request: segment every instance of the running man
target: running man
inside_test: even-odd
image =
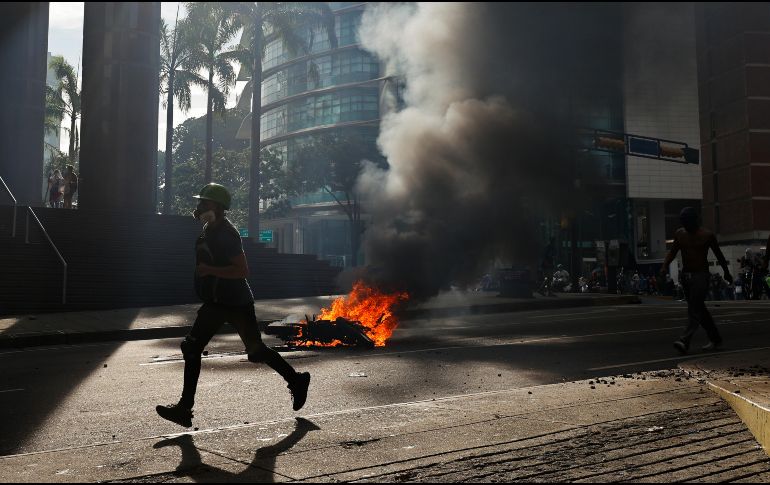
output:
[[[254,298],[247,281],[249,271],[239,232],[225,216],[224,211],[230,208],[231,196],[225,187],[211,182],[203,188],[198,196],[199,202],[193,216],[205,223],[203,231],[196,241],[196,261],[195,286],[197,294],[204,301],[190,332],[180,344],[185,363],[183,392],[178,403],[166,406],[158,405],[155,410],[161,417],[185,427],[192,427],[194,399],[201,368],[201,356],[207,344],[225,322],[231,323],[237,330],[246,348],[248,360],[255,363],[265,363],[277,372],[286,380],[293,399],[293,410],[298,411],[305,403],[310,380],[309,372],[298,373],[275,351],[265,345],[262,341],[254,308]]]

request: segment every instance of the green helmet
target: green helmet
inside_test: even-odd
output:
[[[192,197],[199,199],[210,200],[219,203],[226,210],[230,209],[231,196],[228,190],[222,185],[214,183],[209,183],[201,189],[199,195]]]

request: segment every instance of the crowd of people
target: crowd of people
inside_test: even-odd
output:
[[[766,244],[765,252],[756,252],[749,249],[737,261],[735,279],[713,231],[701,226],[700,216],[694,207],[685,207],[680,213],[681,226],[674,234],[671,247],[657,273],[648,268],[636,266],[632,258],[631,268],[596,266],[588,276],[582,275],[576,280],[572,280],[563,265],[557,264],[554,238],[545,246],[539,267],[538,278],[534,290],[544,296],[556,296],[555,292],[581,292],[606,291],[610,277],[615,279],[617,294],[662,295],[674,298],[687,304],[687,326],[679,339],[673,342],[674,348],[682,354],[688,354],[694,335],[702,326],[710,341],[701,348],[706,351],[718,350],[722,345],[722,337],[705,302],[709,300],[751,300],[770,299],[770,236]],[[494,279],[491,274],[486,276],[480,289],[485,290],[493,288]],[[715,265],[708,260],[708,254],[712,252],[723,272],[712,271]],[[681,260],[673,278],[669,271],[681,252]]]
[[[708,290],[706,296],[707,300],[751,300],[770,299],[770,276],[762,267],[765,256],[764,252],[753,252],[747,248],[745,255],[737,261],[739,270],[734,281],[726,281],[719,272],[710,272]],[[616,282],[617,294],[624,294],[659,296],[668,296],[681,301],[686,301],[681,270],[675,281],[669,273],[664,278],[651,271],[645,272],[638,269],[629,271],[620,266],[617,272]],[[553,294],[553,291],[564,291],[564,286],[557,283],[569,284],[570,277],[562,265],[557,265],[555,270],[546,263],[540,270],[539,283],[536,291],[542,295]],[[598,291],[602,288],[606,288],[607,284],[603,269],[598,267],[588,275],[579,277],[579,292]]]
[[[47,192],[48,198],[48,206],[52,208],[58,208],[73,209],[73,198],[76,194],[78,189],[78,177],[72,165],[68,165],[63,176],[58,168],[49,176]]]
[[[734,281],[726,281],[719,272],[710,272],[708,290],[706,296],[707,300],[751,300],[770,299],[770,280],[767,273],[762,266],[766,254],[747,249],[745,255],[737,260],[739,270]],[[665,282],[658,279],[655,274],[640,274],[637,269],[628,277],[621,268],[618,274],[617,288],[619,293],[625,293],[639,295],[658,295],[671,296],[680,301],[686,300],[681,271],[676,282],[667,273]]]

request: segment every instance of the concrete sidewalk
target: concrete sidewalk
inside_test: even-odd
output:
[[[718,352],[711,356],[681,363],[679,367],[684,370],[699,373],[707,382],[711,390],[724,399],[735,411],[770,456],[770,347],[752,352],[737,352],[733,353],[728,350]]]
[[[11,348],[85,343],[92,342],[139,340],[179,337],[186,335],[195,319],[200,304],[174,306],[28,315],[0,318],[0,348]],[[478,293],[448,292],[421,304],[410,307],[400,312],[401,318],[408,319],[470,314],[493,313],[635,303],[639,302],[638,297],[627,295],[573,294],[560,294],[556,297],[523,299],[496,297],[497,293]],[[257,318],[264,324],[294,315],[299,319],[307,315],[317,314],[322,307],[328,307],[337,296],[322,296],[275,300],[259,300],[255,302]],[[228,324],[221,332],[235,332]]]
[[[385,482],[546,481],[553,482],[598,481],[770,481],[770,461],[760,445],[768,432],[752,428],[770,414],[770,359],[765,352],[732,352],[727,350],[680,364],[681,369],[608,376],[572,382],[449,396],[442,398],[305,415],[300,418],[265,421],[170,435],[143,437],[125,441],[115,440],[63,449],[0,457],[0,482],[95,482],[99,481],[156,482],[200,481],[313,482],[365,481]],[[125,328],[112,328],[130,337],[154,330],[186,331],[199,305],[62,314],[4,320],[12,332],[16,324],[49,333],[53,328],[74,339],[99,332],[106,321]],[[434,314],[491,312],[554,308],[553,304],[576,306],[621,304],[627,300],[597,295],[561,296],[555,299],[514,300],[485,295],[448,294],[413,310],[414,319],[433,308]],[[332,297],[255,302],[260,317],[282,318],[290,314],[311,313],[332,301]]]
[[[770,480],[770,462],[733,411],[700,381],[679,371],[661,377],[648,373],[444,397],[438,399],[336,411],[288,419],[244,424],[165,436],[151,436],[125,441],[114,441],[64,449],[0,457],[0,482],[76,482],[121,481],[146,483],[199,481],[310,482],[368,481],[381,482],[428,481],[448,482],[485,481],[513,482],[518,481],[572,482],[577,481],[725,481],[747,479],[755,482]]]

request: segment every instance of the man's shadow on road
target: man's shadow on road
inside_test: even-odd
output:
[[[277,456],[293,447],[309,432],[321,429],[310,421],[303,418],[296,418],[295,428],[293,432],[279,442],[273,445],[257,449],[251,464],[242,471],[237,473],[203,464],[199,450],[195,445],[192,436],[187,434],[163,440],[155,444],[153,448],[157,449],[168,446],[179,446],[182,453],[181,462],[173,473],[176,477],[187,477],[199,483],[255,482],[262,483],[275,483],[274,472]]]

